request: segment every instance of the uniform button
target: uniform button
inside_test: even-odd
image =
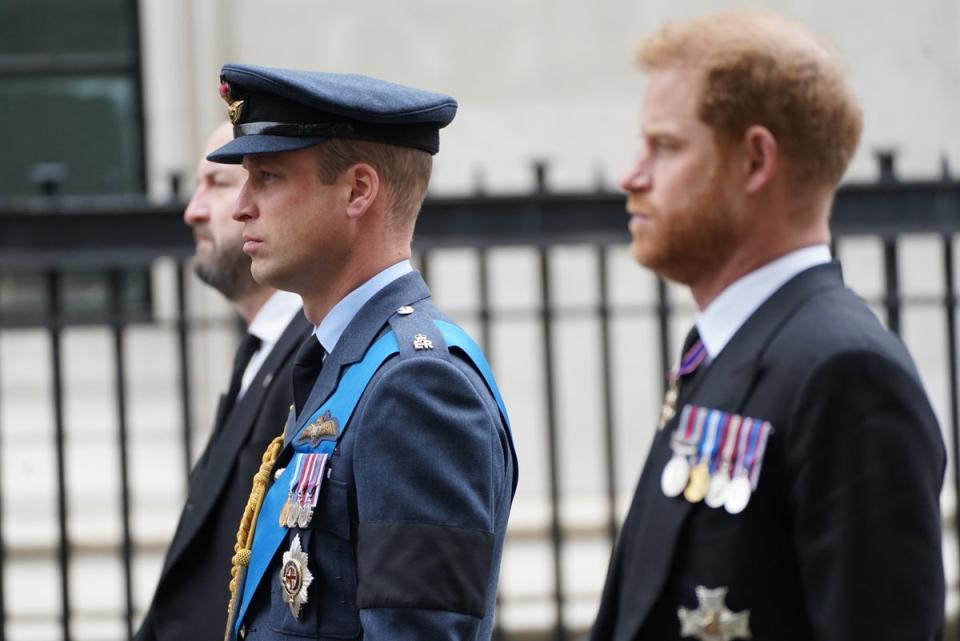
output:
[[[246,635],[246,628],[245,624],[243,624],[240,629],[239,633],[240,639],[244,639]]]
[[[274,472],[274,478],[275,480],[279,480],[280,476],[284,473],[285,469],[286,468],[280,468]]]

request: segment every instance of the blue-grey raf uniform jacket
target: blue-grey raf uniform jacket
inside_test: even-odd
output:
[[[515,482],[515,460],[511,439],[491,392],[470,360],[454,348],[448,351],[432,320],[444,318],[430,302],[429,291],[417,272],[399,278],[375,295],[356,315],[327,359],[302,412],[288,422],[285,447],[275,467],[285,466],[292,456],[291,438],[334,391],[347,367],[361,360],[371,343],[391,327],[396,334],[400,351],[381,366],[364,391],[330,459],[330,476],[323,482],[314,516],[306,529],[290,528],[257,588],[240,625],[242,639],[365,639],[369,641],[461,641],[491,638],[499,563]],[[314,577],[298,619],[284,600],[280,579],[281,559],[298,535],[307,559],[307,568]],[[435,348],[415,351],[413,341],[416,333],[428,334]],[[396,314],[405,305],[414,308],[413,314]]]

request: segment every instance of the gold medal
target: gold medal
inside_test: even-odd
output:
[[[666,425],[676,414],[676,408],[679,392],[679,385],[677,379],[671,379],[662,404],[661,412],[658,424],[658,430],[662,430]]]
[[[683,493],[685,498],[691,503],[698,503],[703,499],[709,487],[710,481],[710,476],[707,465],[705,461],[701,461],[700,463],[691,469],[688,483]]]
[[[290,498],[288,497],[283,506],[278,520],[280,527],[287,527],[287,519],[291,504]]]

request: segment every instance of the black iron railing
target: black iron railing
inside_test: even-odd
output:
[[[0,202],[0,277],[37,272],[44,275],[44,311],[38,315],[6,313],[0,289],[0,331],[29,324],[44,328],[50,340],[51,402],[53,409],[58,539],[57,557],[62,639],[70,639],[71,594],[69,576],[71,556],[65,465],[64,386],[62,332],[73,323],[98,324],[111,331],[114,375],[122,539],[119,552],[123,560],[124,629],[129,636],[134,620],[132,568],[137,546],[131,534],[127,412],[128,388],[124,360],[124,335],[133,323],[151,323],[150,311],[124,303],[123,276],[127,270],[147,269],[159,258],[173,259],[177,265],[175,287],[176,374],[184,469],[188,473],[192,456],[190,331],[193,323],[187,303],[185,265],[194,248],[191,234],[181,221],[182,202],[155,205],[138,198],[51,198]],[[539,300],[533,304],[542,339],[543,409],[546,420],[546,458],[550,515],[547,534],[551,548],[555,618],[553,639],[563,641],[572,637],[566,614],[564,546],[566,533],[563,526],[554,328],[558,313],[550,272],[551,252],[559,245],[586,246],[592,251],[596,274],[596,302],[588,312],[599,322],[601,409],[599,427],[602,448],[606,513],[604,535],[613,543],[618,529],[617,434],[614,421],[612,319],[615,314],[608,279],[610,252],[627,241],[622,195],[610,193],[551,194],[540,190],[529,195],[430,199],[423,209],[415,241],[421,270],[429,281],[435,251],[450,247],[470,247],[476,252],[479,338],[490,353],[495,312],[491,304],[490,253],[505,246],[533,247],[538,257]],[[836,244],[853,235],[870,235],[882,241],[885,292],[879,301],[889,327],[899,333],[905,301],[901,291],[898,246],[904,234],[935,234],[942,246],[943,295],[940,301],[947,340],[945,348],[952,460],[959,461],[956,298],[954,238],[960,230],[960,182],[946,179],[938,181],[849,185],[839,192],[832,217]],[[63,306],[63,276],[79,268],[103,271],[109,294],[104,308],[73,317]],[[675,312],[664,283],[658,282],[654,307],[658,339],[654,354],[662,371],[670,366],[673,341],[669,323]],[[4,582],[0,579],[0,641],[5,638]],[[960,498],[960,468],[954,464],[953,487]],[[0,538],[8,517],[0,501]],[[960,509],[952,526],[960,533]],[[5,553],[0,553],[0,577],[4,570]],[[497,630],[497,639],[510,638],[505,630]],[[6,399],[0,386],[0,404]]]

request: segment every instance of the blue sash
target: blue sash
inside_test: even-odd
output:
[[[289,442],[294,442],[302,430],[327,412],[335,419],[339,430],[335,438],[321,441],[311,452],[331,455],[342,431],[348,423],[361,396],[375,373],[388,358],[399,352],[396,335],[389,330],[369,348],[361,361],[351,366],[341,379],[334,393],[303,425]],[[256,524],[250,561],[245,577],[242,596],[234,623],[234,639],[238,633],[251,599],[276,552],[286,536],[286,529],[279,526],[278,522],[294,469],[289,464],[266,493]],[[436,320],[436,324],[449,348],[459,348],[477,367],[497,404],[511,443],[511,452],[513,456],[513,491],[516,489],[518,470],[508,415],[490,368],[480,348],[461,328],[448,322]]]

